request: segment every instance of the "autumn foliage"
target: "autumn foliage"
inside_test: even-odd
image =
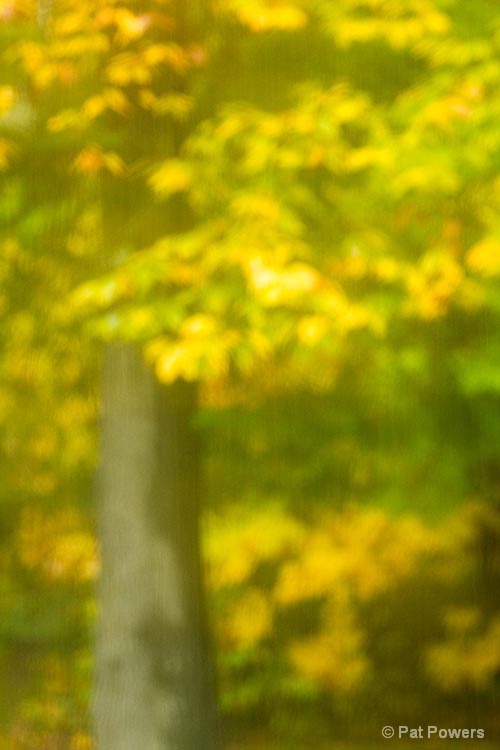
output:
[[[216,0],[184,3],[174,0],[0,1],[0,313],[0,432],[2,568],[0,607],[0,658],[7,678],[0,700],[0,747],[90,749],[88,711],[95,580],[100,566],[91,499],[98,444],[100,350],[114,340],[135,342],[165,386],[180,378],[201,383],[202,403],[198,425],[206,447],[206,558],[219,666],[222,711],[231,737],[266,735],[266,742],[375,736],[386,697],[401,722],[419,721],[425,708],[447,718],[466,712],[477,719],[471,695],[489,704],[497,694],[500,668],[499,436],[500,127],[500,27],[494,4],[412,0]],[[125,232],[113,214],[111,197],[132,218]],[[486,707],[479,717],[492,736],[499,724]]]

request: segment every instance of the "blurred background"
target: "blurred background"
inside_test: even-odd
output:
[[[96,508],[102,350],[117,339],[141,348],[164,389],[179,379],[198,384],[198,405],[193,421],[202,449],[203,553],[224,746],[236,750],[379,747],[383,725],[484,728],[486,745],[500,734],[500,18],[492,0],[219,0],[211,2],[71,0],[0,0],[0,314],[0,750],[91,750],[93,743],[89,713],[100,563]]]

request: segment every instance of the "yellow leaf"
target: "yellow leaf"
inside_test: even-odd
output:
[[[234,10],[241,23],[249,27],[252,31],[257,32],[265,31],[273,29],[290,30],[298,29],[304,27],[307,22],[307,15],[301,8],[280,2],[269,4],[262,2],[248,3],[244,0],[244,2],[238,2],[234,3]]]
[[[306,316],[299,321],[297,333],[299,341],[307,346],[313,346],[316,344],[327,335],[331,327],[330,322],[327,318],[316,315]]]
[[[131,84],[146,85],[150,83],[152,78],[152,71],[140,55],[130,53],[126,52],[118,55],[112,59],[106,70],[106,76],[109,82],[117,86],[127,86]]]
[[[406,281],[410,296],[410,307],[415,309],[422,318],[433,319],[445,315],[453,299],[462,287],[464,274],[462,267],[458,264],[453,255],[447,252],[438,250],[425,253],[419,265],[408,273]]]
[[[107,152],[103,154],[103,161],[104,165],[109,172],[115,175],[122,175],[125,171],[125,165],[122,159],[114,152]]]
[[[78,732],[72,736],[70,750],[93,750],[94,743],[90,735],[88,735],[82,732]]]
[[[216,329],[216,322],[211,316],[202,314],[197,314],[186,319],[181,326],[181,335],[188,338],[202,338],[210,335],[214,333]]]
[[[139,100],[142,107],[158,115],[171,115],[180,119],[184,118],[193,110],[193,101],[192,97],[182,94],[171,94],[164,96],[157,96],[149,89],[143,89],[139,95]]]
[[[245,193],[236,196],[232,203],[231,207],[237,217],[243,217],[247,216],[262,219],[266,219],[276,223],[280,215],[280,207],[278,201],[272,197],[261,194]]]
[[[104,169],[113,174],[118,175],[123,174],[125,170],[125,165],[121,158],[114,152],[104,152],[97,146],[88,146],[78,154],[73,163],[73,168],[80,173],[88,174],[97,173]]]
[[[71,109],[67,109],[50,118],[47,122],[47,129],[51,132],[60,132],[69,129],[82,127],[82,117],[78,110]]]
[[[179,72],[184,71],[188,63],[185,51],[181,46],[172,43],[170,44],[156,44],[148,46],[144,52],[144,61],[147,66],[156,66],[160,64],[165,64],[169,65],[175,70]]]
[[[247,274],[251,288],[258,293],[265,304],[276,305],[291,301],[315,290],[319,283],[319,277],[314,268],[302,263],[296,263],[282,269],[269,267],[259,255],[250,259],[247,265]]]
[[[224,634],[236,648],[247,648],[252,646],[260,640],[270,631],[272,623],[272,613],[268,599],[259,590],[254,588],[246,592],[234,606],[222,626]]]
[[[0,117],[9,110],[11,109],[15,102],[16,97],[16,93],[14,87],[7,85],[3,85],[5,86],[0,86]]]
[[[148,14],[135,15],[127,9],[123,8],[116,9],[115,20],[121,40],[125,42],[141,37],[151,24],[151,16]]]
[[[485,277],[494,277],[500,275],[500,239],[493,237],[489,237],[474,245],[468,252],[466,258],[467,265],[472,271],[476,272]]]
[[[60,16],[55,16],[53,24],[54,35],[58,37],[75,34],[76,32],[80,31],[85,20],[85,15],[81,12],[76,11],[71,13],[66,13]]]
[[[103,165],[103,156],[100,150],[95,147],[87,147],[78,154],[73,163],[74,169],[79,172],[86,174],[91,174],[100,172]]]
[[[119,89],[111,87],[104,89],[103,98],[108,108],[113,111],[119,114],[125,114],[129,108],[129,103],[127,98],[123,92]]]
[[[94,119],[100,115],[106,108],[106,103],[102,96],[94,96],[85,101],[82,110],[84,116],[89,119]]]
[[[151,176],[148,181],[153,190],[160,195],[170,195],[187,190],[190,186],[192,182],[192,174],[188,165],[179,159],[169,159],[162,164]]]
[[[157,359],[155,368],[158,379],[164,383],[173,383],[177,378],[181,377],[188,381],[192,381],[196,379],[198,372],[198,361],[197,352],[190,346],[178,343],[166,347]]]
[[[83,117],[91,120],[95,119],[105,111],[109,109],[119,114],[125,114],[129,108],[129,103],[127,98],[121,90],[113,87],[109,87],[104,89],[101,93],[86,100],[82,108],[82,113]]]

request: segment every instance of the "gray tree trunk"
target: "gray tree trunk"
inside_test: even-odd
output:
[[[98,750],[214,750],[217,746],[215,709],[202,590],[199,538],[199,450],[191,422],[195,405],[195,389],[182,381],[166,388],[158,385],[133,345],[118,344],[109,346],[104,362],[99,524],[102,560],[100,587],[100,619],[97,642],[95,705],[95,731]]]

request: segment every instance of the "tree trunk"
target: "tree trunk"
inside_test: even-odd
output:
[[[202,591],[199,537],[199,450],[191,422],[195,406],[195,387],[182,381],[166,388],[159,385],[135,348],[125,343],[109,346],[104,363],[99,531],[101,543],[100,618],[97,648],[95,711],[96,750],[211,750],[217,746],[215,710]]]

